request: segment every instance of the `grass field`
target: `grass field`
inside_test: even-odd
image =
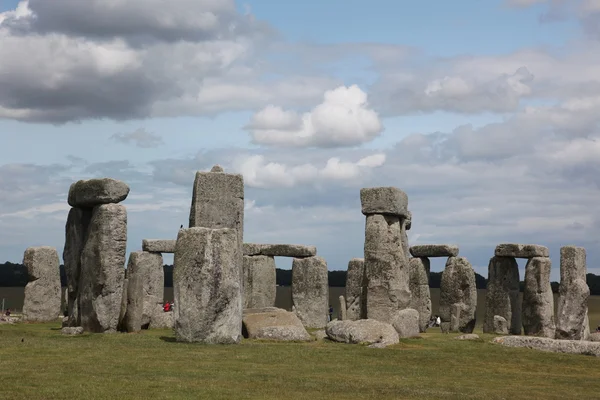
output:
[[[138,334],[87,334],[75,337],[61,336],[58,323],[0,325],[0,399],[26,399],[311,399],[587,399],[597,398],[600,391],[600,360],[589,356],[565,355],[502,347],[488,342],[493,336],[482,335],[483,341],[470,342],[453,340],[454,335],[424,334],[422,339],[407,339],[387,349],[370,349],[364,346],[333,343],[326,340],[307,343],[272,343],[244,340],[241,345],[217,346],[176,343],[170,330],[144,331]]]

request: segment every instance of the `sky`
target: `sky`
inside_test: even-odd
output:
[[[488,264],[498,243],[532,243],[548,246],[553,263],[552,280],[559,280],[560,246],[585,246],[589,273],[600,272],[600,0],[481,0],[441,1],[342,0],[294,2],[213,0],[0,0],[0,261],[21,262],[26,247],[48,245],[63,253],[68,187],[77,180],[108,176],[128,182],[128,252],[141,250],[142,239],[175,239],[180,225],[188,221],[194,175],[219,163],[227,172],[243,174],[245,183],[245,242],[313,244],[332,270],[346,269],[349,259],[363,256],[365,218],[360,211],[359,191],[361,187],[394,186],[406,191],[413,216],[409,244],[457,244],[479,274],[486,276]],[[445,259],[432,260],[432,271],[442,271]],[[277,259],[278,267],[290,268],[291,260]]]

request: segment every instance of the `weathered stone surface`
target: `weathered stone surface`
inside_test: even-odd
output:
[[[27,270],[29,279],[24,292],[23,321],[36,322],[48,322],[56,320],[60,316],[61,294],[61,287],[59,267],[59,257],[56,249],[52,247],[43,246],[41,247],[31,247],[27,249],[24,254],[23,263]]]
[[[470,333],[471,334],[465,334],[458,336],[453,339],[457,340],[478,340],[480,339],[479,335]]]
[[[493,338],[492,343],[496,343],[509,347],[520,347],[550,352],[574,354],[589,355],[599,357],[600,355],[600,343],[596,343],[588,341],[574,340],[559,340],[541,337],[523,336],[506,336],[502,337]]]
[[[74,183],[70,186],[68,197],[68,202],[72,207],[85,208],[91,208],[103,204],[119,203],[127,198],[130,190],[129,186],[124,182],[110,178],[97,179],[81,180]]]
[[[429,284],[430,262],[428,258],[424,257],[412,258],[409,261],[409,286],[411,294],[411,299],[410,308],[418,311],[419,315],[419,332],[425,332],[431,316],[431,310],[432,308]]]
[[[338,297],[339,301],[339,310],[338,319],[341,320],[346,320],[347,318],[346,302],[344,296],[342,295]]]
[[[199,342],[215,344],[240,343],[242,326],[242,303],[241,278],[238,266],[242,264],[242,257],[238,243],[238,232],[234,229],[211,229],[199,227],[179,230],[175,254],[173,279],[175,303],[174,326],[176,340],[186,342]]]
[[[288,257],[299,258],[317,256],[317,250],[315,246],[310,246],[291,244],[265,244],[243,243],[243,250],[245,256],[255,256],[259,255],[275,257]]]
[[[329,339],[338,342],[354,344],[370,344],[379,343],[385,346],[399,343],[399,336],[394,327],[390,324],[370,319],[360,319],[362,320],[352,321],[348,320],[344,321],[332,321],[327,324],[326,328],[326,332]]]
[[[390,215],[407,218],[408,216],[408,197],[404,191],[394,187],[376,187],[374,188],[364,188],[360,190],[360,195],[362,211],[363,215],[379,214]]]
[[[495,250],[495,256],[502,257],[526,258],[541,257],[549,257],[549,251],[547,247],[541,245],[529,244],[498,244]]]
[[[142,322],[142,317],[144,309],[144,296],[143,285],[145,269],[144,266],[139,257],[142,252],[132,252],[129,258],[127,270],[127,304],[123,324],[127,332],[138,332],[141,330]]]
[[[127,297],[128,287],[127,270],[125,273],[125,278],[123,281],[122,295],[120,309],[119,317],[119,321],[117,326],[117,330],[124,332],[128,331],[125,325],[125,316],[127,309]]]
[[[327,323],[329,291],[327,263],[322,257],[317,256],[306,258],[294,258],[292,265],[292,303],[296,313],[305,327],[310,328],[323,328]]]
[[[586,281],[586,275],[587,271],[586,262],[586,253],[585,248],[573,246],[566,246],[561,247],[560,260],[560,271],[561,279],[559,289],[559,293],[556,320],[556,339],[582,340],[586,340],[589,333],[589,324],[587,319],[588,309],[587,301],[590,295],[590,291]]]
[[[312,335],[315,340],[322,340],[328,337],[326,333],[325,329],[320,329],[315,331],[314,332],[313,330]]]
[[[491,333],[497,334],[508,335],[509,333],[509,326],[508,321],[502,316],[496,315],[493,317],[492,326],[492,331],[488,332]],[[519,325],[519,329],[520,331],[520,327]]]
[[[366,318],[366,276],[363,258],[354,258],[349,261],[347,271],[345,292],[346,294],[346,319],[353,320],[363,319]]]
[[[477,294],[474,269],[465,257],[449,257],[444,270],[442,273],[440,289],[440,316],[442,323],[450,323],[449,329],[453,332],[459,331],[465,333],[472,333],[475,325],[476,320],[475,316],[477,301]]]
[[[174,253],[176,244],[176,240],[171,240],[149,239],[143,239],[142,244],[142,251],[161,253]]]
[[[67,281],[68,296],[67,298],[68,318],[67,326],[80,326],[79,302],[78,298],[81,267],[81,258],[84,246],[87,239],[89,226],[92,214],[92,209],[87,209],[71,208],[69,212],[65,228],[65,244],[63,252],[64,265]]]
[[[529,260],[525,268],[525,284],[523,293],[522,312],[522,322],[525,335],[551,338],[555,338],[554,301],[550,283],[551,261],[548,257],[534,257]]]
[[[82,253],[82,257],[79,290],[79,308],[81,319],[81,325],[85,331],[94,332],[111,332],[116,331],[119,320],[120,306],[122,299],[122,294],[126,253],[127,227],[127,213],[124,206],[116,204],[107,204],[94,207],[88,231],[88,236]]]
[[[428,245],[415,245],[410,247],[410,252],[413,257],[454,257],[458,256],[459,250],[458,246],[454,245],[444,244],[435,245],[437,244],[430,244]]]
[[[497,333],[494,320],[496,316],[501,316],[507,321],[509,332],[514,335],[519,335],[521,332],[521,305],[519,300],[520,290],[519,284],[520,280],[517,261],[512,257],[503,257],[495,256],[490,259],[488,270],[488,281],[486,295],[486,310],[483,328],[483,333]]]
[[[275,307],[266,307],[268,308],[248,309],[244,310],[243,315],[243,331],[244,337],[254,339],[266,339],[282,341],[308,341],[312,339],[295,313],[286,311]]]
[[[410,247],[408,239],[407,231],[410,230],[411,225],[412,221],[412,214],[409,210],[407,213],[407,217],[401,219],[401,239],[404,256],[408,259],[410,252]]]
[[[588,340],[592,342],[600,342],[600,332],[594,332],[590,334]]]
[[[410,305],[411,297],[409,286],[409,268],[407,259],[404,255],[401,245],[401,226],[399,217],[390,215],[373,214],[366,217],[364,253],[365,257],[365,266],[367,281],[367,318],[384,322],[391,323],[399,310],[405,309]]]
[[[221,166],[217,164],[212,167],[210,172],[215,172],[220,173],[224,172],[224,170]]]
[[[64,327],[61,329],[61,333],[64,335],[80,335],[84,333],[84,331],[83,327]]]
[[[400,338],[408,338],[418,336],[420,331],[419,320],[419,311],[410,308],[399,311],[392,324],[396,331],[397,331]]]
[[[274,258],[270,256],[243,256],[244,287],[244,308],[253,308],[272,307],[275,305],[276,291],[276,266]]]
[[[134,273],[140,277],[141,287],[141,303],[140,326],[144,328],[150,327],[154,327],[153,322],[156,316],[164,313],[162,306],[164,295],[164,279],[163,258],[161,253],[154,253],[143,251],[139,251],[130,253],[128,268],[128,278],[130,277],[130,273]]]

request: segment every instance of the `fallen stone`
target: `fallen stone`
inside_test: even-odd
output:
[[[395,330],[397,331],[400,338],[408,338],[418,336],[420,332],[419,323],[419,312],[416,310],[410,308],[399,311],[397,315],[392,324]]]
[[[525,268],[525,284],[523,293],[522,312],[522,322],[525,335],[551,338],[555,338],[554,302],[553,295],[550,283],[551,263],[551,259],[544,257],[534,257],[529,260]]]
[[[288,257],[299,258],[317,256],[317,251],[315,246],[309,246],[289,244],[263,244],[243,243],[243,249],[244,255],[249,256],[258,256],[258,255],[274,257]]]
[[[442,323],[449,323],[448,329],[452,332],[472,333],[475,325],[476,320],[475,315],[477,303],[477,293],[474,270],[466,258],[462,257],[449,257],[444,270],[442,274],[440,288],[440,306],[439,310]]]
[[[497,315],[496,314],[493,318],[492,329],[490,333],[505,335],[509,335],[509,325],[507,321],[504,317]],[[520,330],[520,325],[519,327],[519,332]]]
[[[379,343],[386,346],[399,343],[399,337],[397,332],[391,324],[369,319],[362,319],[355,321],[333,321],[328,323],[326,327],[326,332],[329,339],[338,342],[353,344],[370,344]]]
[[[320,329],[315,331],[314,332],[313,330],[312,335],[315,339],[316,340],[322,340],[328,337],[325,330],[324,329]]]
[[[97,179],[81,180],[74,183],[70,186],[68,197],[68,202],[72,207],[85,208],[92,208],[98,205],[104,204],[119,203],[126,199],[130,190],[129,186],[124,182],[110,178]]]
[[[81,270],[79,288],[79,309],[82,327],[89,332],[115,332],[118,326],[125,270],[127,230],[127,213],[125,207],[117,204],[105,204],[94,207],[90,223],[88,236],[82,253]]]
[[[483,327],[483,333],[498,333],[495,321],[496,316],[501,316],[506,321],[510,334],[517,335],[521,334],[521,305],[519,300],[520,292],[520,280],[517,260],[513,257],[501,257],[495,256],[490,259],[488,270],[488,281],[486,295],[486,310]]]
[[[417,310],[419,314],[419,331],[424,332],[426,331],[431,315],[432,304],[431,303],[431,297],[429,283],[430,262],[428,258],[424,257],[412,258],[409,261],[409,278],[410,276],[409,286],[411,294],[411,299],[410,308]]]
[[[245,309],[243,315],[243,329],[244,337],[252,339],[265,339],[283,341],[310,341],[311,337],[308,333],[295,313],[272,307],[260,309]]]
[[[400,218],[392,215],[371,214],[366,216],[364,251],[367,288],[367,297],[366,301],[368,318],[388,323],[392,323],[398,311],[407,308],[412,300],[409,285],[409,264],[401,246],[401,227]]]
[[[548,338],[527,336],[505,336],[492,339],[492,343],[500,344],[507,347],[517,347],[533,349],[548,352],[587,355],[596,356],[600,356],[600,343],[577,340],[560,340]]]
[[[589,334],[588,340],[592,342],[600,342],[600,332],[594,332]]]
[[[366,278],[363,258],[354,258],[349,261],[348,266],[346,280],[346,286],[345,290],[346,296],[346,319],[352,320],[365,319],[366,317]]]
[[[34,322],[50,322],[56,320],[60,314],[61,296],[61,288],[59,264],[59,257],[56,249],[52,247],[44,246],[42,247],[31,247],[27,249],[24,254],[23,263],[27,270],[29,281],[26,286],[24,292],[23,317],[23,321]]]
[[[590,290],[587,284],[586,279],[587,268],[586,265],[586,252],[584,247],[565,246],[561,248],[560,257],[560,272],[561,278],[559,287],[559,291],[556,320],[556,339],[582,340],[586,340],[589,333],[589,323],[587,319],[588,311],[588,299],[590,295]]]
[[[254,308],[271,307],[275,305],[276,291],[276,266],[274,258],[270,256],[243,256],[243,262],[244,284],[244,308]]]
[[[434,244],[430,245],[415,245],[410,247],[410,252],[413,257],[454,257],[458,256],[459,250],[458,246],[454,245],[443,244],[437,245]]]
[[[362,213],[365,215],[377,214],[390,215],[406,218],[409,214],[407,209],[408,205],[408,197],[404,191],[394,187],[376,187],[374,188],[364,188],[360,190],[360,194]]]
[[[549,251],[547,247],[539,245],[531,244],[499,244],[495,250],[495,256],[502,257],[526,258],[541,257],[549,257]]]
[[[476,334],[472,334],[472,333],[470,334],[465,334],[458,336],[453,339],[457,340],[478,340],[481,338]]]
[[[171,240],[149,239],[143,239],[142,244],[142,250],[147,252],[164,253],[174,253],[175,250],[176,240]]]
[[[305,327],[310,328],[321,328],[325,327],[327,323],[329,291],[327,263],[322,257],[316,256],[307,258],[294,258],[292,265],[292,304],[298,317]]]
[[[240,343],[242,329],[242,310],[243,302],[239,267],[242,263],[242,256],[238,244],[238,232],[234,229],[213,229],[197,227],[179,230],[174,261],[173,285],[176,306],[174,327],[176,340],[182,342],[199,342],[213,344],[221,344]]]
[[[61,330],[61,334],[66,335],[80,335],[84,333],[84,331],[83,327],[63,327]]]

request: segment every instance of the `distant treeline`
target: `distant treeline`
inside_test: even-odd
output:
[[[0,265],[0,287],[24,287],[28,281],[27,271],[24,265],[7,262]],[[346,271],[329,271],[329,285],[335,287],[344,287],[346,280]],[[276,284],[282,286],[291,286],[292,278],[292,270],[276,269]],[[592,274],[587,274],[586,279],[592,295],[600,295],[600,276]],[[173,265],[164,265],[165,281],[165,287],[173,287]],[[439,288],[441,281],[441,272],[431,272],[429,286],[432,288]],[[476,285],[478,289],[486,289],[487,285],[487,279],[476,273]],[[61,282],[63,286],[66,286],[66,275],[62,264],[60,270]],[[553,292],[558,292],[559,282],[551,282]],[[524,285],[523,280],[520,284],[522,292]]]

